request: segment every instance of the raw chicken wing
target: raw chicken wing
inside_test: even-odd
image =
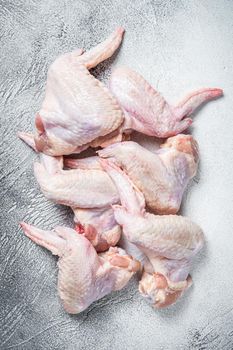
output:
[[[97,157],[93,157],[77,160],[67,159],[64,165],[76,168],[71,170],[63,170],[63,157],[52,157],[41,153],[41,163],[36,162],[34,165],[34,172],[37,180],[44,195],[50,200],[56,203],[70,206],[73,210],[75,215],[74,219],[76,224],[75,227],[77,231],[87,237],[95,247],[97,251],[105,251],[111,246],[115,246],[120,239],[121,229],[118,223],[116,222],[111,204],[118,203],[119,197],[117,190],[113,182],[109,176],[101,167]]]
[[[133,129],[150,136],[154,136],[162,138],[173,136],[187,129],[192,124],[192,119],[188,118],[194,110],[198,108],[203,103],[207,101],[218,97],[222,95],[222,90],[217,88],[204,88],[193,92],[184,98],[184,100],[174,107],[168,104],[166,101],[141,75],[126,67],[120,67],[113,72],[110,81],[110,89],[117,99],[124,111],[125,115],[124,130],[128,131]]]
[[[21,223],[25,235],[37,244],[47,249],[59,257],[58,265],[59,269],[58,278],[58,291],[64,307],[67,312],[73,314],[79,313],[86,309],[91,303],[114,291],[121,290],[140,267],[140,263],[127,254],[120,248],[111,248],[106,252],[98,255],[92,245],[84,236],[77,234],[77,232],[69,228],[63,227],[56,227],[54,231],[45,231],[25,223]]]
[[[139,291],[157,308],[164,307],[174,303],[183,292],[191,283],[191,278],[189,274],[192,260],[201,248],[204,240],[202,231],[199,226],[195,224],[185,217],[173,215],[168,215],[158,216],[145,212],[145,204],[143,195],[131,182],[121,169],[104,160],[103,165],[116,184],[120,195],[122,206],[116,205],[114,207],[115,217],[118,223],[123,227],[123,231],[129,241],[136,245],[148,257],[150,264],[144,266],[145,271],[140,282]]]
[[[121,109],[116,100],[105,86],[90,74],[89,70],[101,62],[112,56],[121,43],[124,30],[119,27],[115,32],[110,35],[108,39],[86,52],[79,50],[64,54],[55,60],[48,70],[47,82],[45,98],[40,111],[36,116],[35,123],[37,130],[37,134],[35,137],[35,142],[37,150],[46,154],[56,156],[74,153],[78,153],[90,146],[93,140],[96,147],[106,140],[107,134],[107,140],[116,137],[115,132],[123,122],[124,117]],[[121,140],[121,136],[119,136],[117,141]]]
[[[170,138],[162,145],[158,151],[153,153],[132,141],[119,143],[110,146],[98,152],[101,157],[114,159],[124,170],[139,189],[143,192],[148,208],[153,211],[160,214],[175,214],[179,209],[184,191],[189,181],[196,173],[198,162],[198,145],[191,135],[182,135],[182,134]]]

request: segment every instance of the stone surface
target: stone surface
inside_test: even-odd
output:
[[[233,65],[233,2],[225,0],[182,1],[178,0],[165,1],[85,0],[0,0],[0,36],[1,44],[0,67],[1,166],[0,305],[0,349],[13,349],[47,350],[56,349],[141,349],[145,350],[164,349],[228,349],[233,349],[233,286],[232,281],[233,261],[232,257],[233,237],[232,199],[233,177],[231,173],[233,161],[232,73]],[[206,247],[196,260],[192,273],[194,285],[186,295],[173,307],[160,311],[153,310],[138,294],[136,279],[124,290],[107,297],[93,305],[81,315],[71,316],[64,312],[57,296],[56,287],[57,274],[56,259],[48,252],[30,242],[23,234],[18,225],[19,221],[23,220],[43,228],[51,228],[58,224],[72,224],[72,214],[68,209],[51,204],[41,196],[32,171],[32,165],[36,155],[16,137],[17,130],[32,130],[35,112],[39,109],[43,97],[48,65],[60,54],[78,47],[88,48],[102,40],[119,24],[126,28],[126,35],[119,53],[96,69],[93,73],[103,79],[107,79],[111,67],[120,64],[128,65],[142,74],[172,102],[179,100],[187,91],[206,86],[223,88],[226,94],[222,99],[208,104],[196,114],[192,131],[200,144],[201,160],[199,173],[187,192],[183,205],[183,212],[203,227],[207,242]]]

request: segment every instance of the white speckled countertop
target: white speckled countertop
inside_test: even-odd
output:
[[[95,0],[91,1],[79,0],[0,0],[0,37],[1,43],[0,66],[1,175],[0,294],[0,349],[45,350],[61,349],[130,350],[143,350],[210,349],[233,350],[233,196],[232,192],[233,184],[233,114],[233,2],[225,0],[186,0],[155,1]],[[19,228],[18,222],[24,220],[45,228],[51,228],[58,224],[72,224],[72,214],[68,209],[51,204],[40,193],[32,172],[32,165],[36,155],[15,136],[18,130],[32,130],[35,113],[39,108],[44,95],[47,67],[58,54],[80,47],[88,48],[102,40],[118,25],[125,26],[126,32],[123,44],[118,54],[98,67],[93,73],[106,81],[111,67],[116,65],[125,64],[141,73],[171,102],[177,101],[193,89],[206,86],[223,88],[226,94],[223,98],[209,103],[196,113],[192,131],[200,146],[201,160],[199,172],[188,190],[183,203],[183,213],[202,226],[206,237],[206,247],[196,259],[192,273],[194,285],[176,305],[165,310],[155,311],[138,295],[136,278],[123,290],[102,299],[80,315],[70,316],[64,312],[57,296],[56,285],[57,275],[56,258],[27,239]]]

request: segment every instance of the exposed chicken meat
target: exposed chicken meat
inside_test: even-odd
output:
[[[119,224],[123,227],[123,231],[129,241],[135,244],[148,258],[150,262],[150,266],[144,265],[145,271],[139,286],[139,291],[156,307],[164,307],[174,303],[183,292],[191,283],[191,278],[189,272],[192,260],[201,248],[204,240],[202,231],[199,226],[190,221],[188,218],[174,215],[168,215],[158,216],[145,212],[145,204],[143,195],[131,182],[127,176],[121,169],[110,163],[110,164],[104,159],[103,166],[115,182],[120,195],[122,206],[116,205],[114,207],[115,218]]]
[[[78,153],[89,147],[89,146],[94,139],[94,145],[97,146],[103,142],[108,144],[110,139],[121,141],[121,136],[117,136],[116,130],[123,122],[123,113],[116,100],[105,86],[105,85],[93,77],[88,70],[111,56],[119,46],[121,42],[124,30],[119,27],[109,38],[87,52],[80,50],[65,54],[56,59],[54,63],[49,67],[48,74],[45,98],[40,111],[36,116],[35,122],[37,130],[37,134],[35,138],[36,149],[47,154],[56,156],[74,153]]]
[[[149,151],[134,142],[127,142],[117,143],[106,148],[98,152],[101,157],[115,159],[139,189],[143,192],[148,208],[159,214],[175,214],[179,209],[184,191],[189,181],[196,173],[198,162],[198,145],[191,135],[180,135],[169,138],[164,144],[160,145],[160,149],[155,153]]]
[[[85,236],[92,244],[99,253],[108,249],[108,248],[117,244],[120,238],[121,234],[121,229],[120,225],[116,222],[114,215],[113,209],[109,206],[108,208],[87,208],[89,209],[81,208],[73,208],[74,213],[75,227],[76,231]]]
[[[174,107],[168,104],[166,101],[141,75],[126,67],[119,67],[113,72],[110,79],[110,89],[115,96],[125,112],[125,120],[123,128],[125,131],[133,129],[150,136],[154,136],[162,138],[173,136],[187,129],[192,124],[192,119],[188,118],[194,110],[198,108],[203,103],[207,101],[218,97],[222,95],[222,90],[217,88],[205,88],[195,91],[184,98],[184,100]]]
[[[128,282],[133,275],[140,267],[140,263],[127,254],[120,248],[111,248],[106,252],[98,255],[92,245],[84,236],[77,234],[77,232],[69,228],[63,227],[56,227],[54,231],[45,231],[24,223],[20,223],[26,236],[36,243],[52,252],[52,254],[59,256],[58,267],[59,267],[58,282],[58,291],[65,309],[69,313],[74,314],[79,313],[86,309],[91,303],[114,291],[122,289]]]

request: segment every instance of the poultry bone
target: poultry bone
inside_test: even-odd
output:
[[[54,156],[65,155],[73,153],[78,153],[90,146],[93,139],[95,147],[105,143],[112,142],[116,139],[121,141],[121,135],[115,135],[115,133],[122,123],[124,117],[121,109],[117,102],[105,85],[96,79],[87,71],[101,62],[112,56],[121,43],[124,30],[120,27],[114,32],[106,40],[90,50],[84,53],[80,50],[65,54],[56,59],[50,67],[48,71],[46,91],[41,110],[37,113],[35,121],[37,132],[35,139],[36,149],[41,152]],[[22,139],[27,142],[27,137],[21,133]]]
[[[77,234],[77,232],[69,228],[63,227],[56,227],[54,231],[45,231],[21,222],[21,226],[24,231],[25,235],[37,244],[47,249],[59,257],[58,265],[59,269],[58,278],[58,291],[64,307],[67,312],[73,314],[79,313],[86,309],[91,303],[114,291],[122,289],[138,269],[140,269],[140,263],[125,253],[123,249],[115,247],[110,249],[106,252],[98,255],[92,245],[84,236]]]
[[[105,251],[111,246],[115,246],[120,239],[121,229],[115,220],[113,210],[110,205],[119,202],[119,196],[116,188],[113,182],[106,172],[101,167],[96,156],[80,160],[70,159],[65,160],[65,165],[77,169],[63,170],[63,157],[52,157],[41,153],[41,163],[35,161],[34,168],[34,173],[42,192],[46,198],[56,203],[65,205],[71,207],[74,212],[75,227],[78,232],[88,238],[95,247],[97,251]]]
[[[203,233],[199,226],[190,221],[188,218],[175,215],[167,215],[159,216],[145,212],[145,202],[143,194],[139,191],[124,172],[114,164],[104,160],[102,162],[103,166],[115,183],[118,189],[122,205],[113,205],[116,220],[123,228],[123,232],[127,239],[138,247],[148,257],[150,264],[144,264],[144,271],[139,286],[140,293],[150,301],[154,307],[159,308],[165,307],[174,303],[191,284],[191,279],[189,272],[193,258],[203,246],[204,240]]]
[[[110,78],[109,88],[123,108],[125,120],[122,129],[125,132],[130,132],[131,130],[135,130],[150,136],[155,136],[161,138],[166,138],[180,133],[189,127],[192,123],[192,119],[188,117],[203,103],[209,100],[214,99],[222,95],[223,91],[217,88],[204,88],[193,92],[184,98],[184,100],[174,107],[170,105],[166,101],[141,75],[126,67],[121,67],[115,69]]]
[[[153,153],[134,142],[131,141],[114,144],[98,152],[100,157],[113,159],[120,165],[139,189],[143,192],[148,208],[156,213],[163,214],[175,214],[179,209],[184,191],[189,181],[196,174],[198,162],[198,145],[191,135],[185,135],[181,134],[167,139],[167,141],[161,145],[157,152]]]

